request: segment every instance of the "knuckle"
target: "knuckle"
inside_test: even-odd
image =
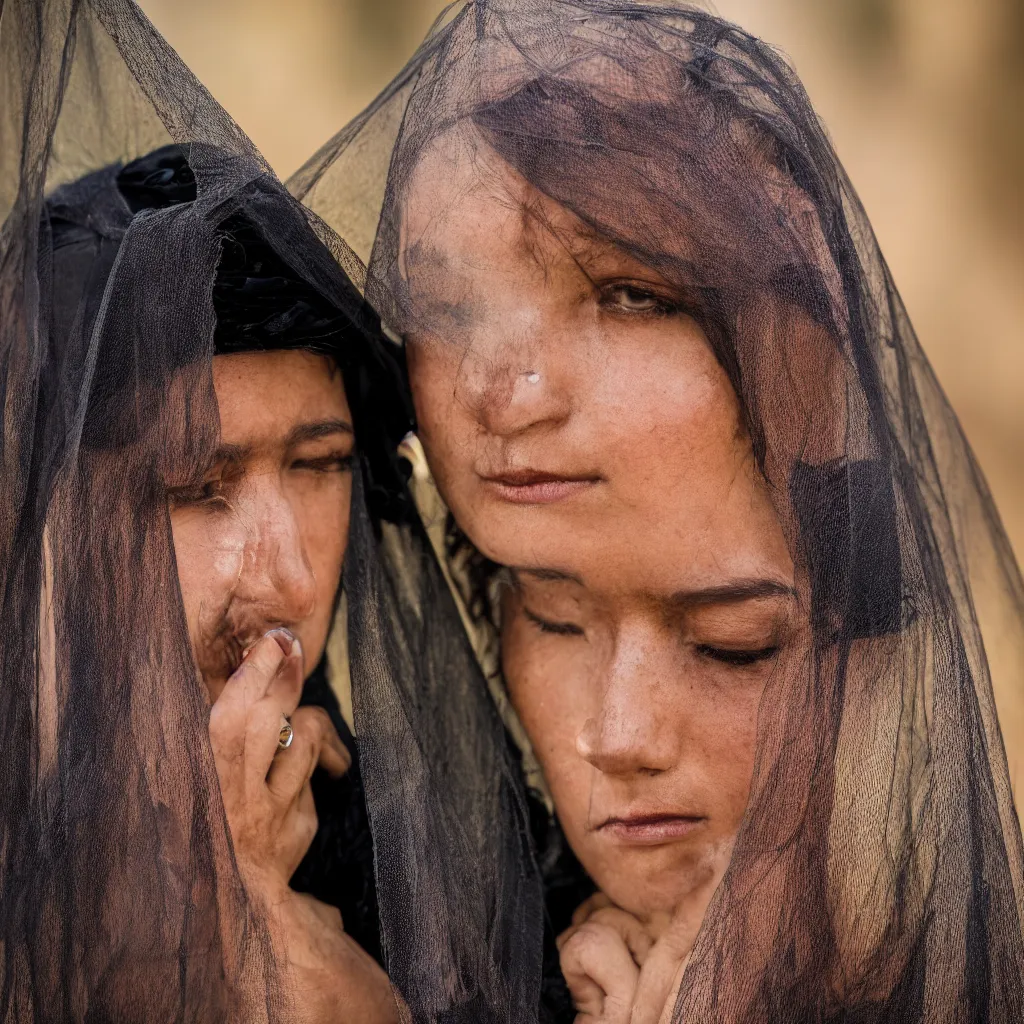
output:
[[[249,731],[265,732],[272,728],[276,730],[280,727],[281,710],[277,703],[270,697],[263,697],[250,706],[247,717],[247,723]]]
[[[319,823],[315,809],[310,808],[301,812],[298,816],[296,827],[296,832],[303,844],[307,844],[312,841],[317,831]]]
[[[334,729],[329,716],[322,707],[310,705],[299,708],[292,717],[293,727],[297,720],[303,731],[311,735],[322,736]]]
[[[562,956],[578,962],[594,946],[595,938],[593,930],[585,924],[579,927],[568,939],[562,947]]]
[[[303,838],[304,842],[309,843],[314,837],[318,828],[318,821],[315,814],[311,814],[302,821],[300,831]]]
[[[269,680],[279,667],[283,659],[283,653],[279,645],[272,638],[268,639],[264,638],[253,647],[249,655],[238,669],[236,675],[243,680]]]

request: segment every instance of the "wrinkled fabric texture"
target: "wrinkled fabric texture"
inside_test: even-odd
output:
[[[351,681],[362,715],[381,725],[359,741],[374,837],[368,834],[358,778],[316,788],[323,829],[296,883],[348,908],[357,937],[391,968],[405,947],[380,940],[374,907],[373,840],[429,850],[434,862],[412,879],[389,877],[387,861],[376,869],[392,917],[404,912],[427,942],[431,918],[454,966],[433,1016],[482,1020],[470,1007],[503,984],[501,958],[523,915],[539,919],[539,887],[522,839],[528,814],[515,766],[450,593],[409,496],[396,448],[411,424],[400,355],[352,282],[365,278],[359,260],[332,230],[287,194],[250,143],[129,0],[5,0],[0,11],[0,395],[3,409],[0,563],[3,609],[0,704],[0,1020],[7,1022],[285,1020],[275,950],[235,866],[207,732],[208,702],[192,656],[175,568],[166,489],[202,477],[220,431],[210,365],[214,353],[291,346],[331,352],[342,368],[359,447],[348,569],[349,647],[358,654]],[[395,799],[413,793],[436,813],[437,828],[428,835],[388,831]],[[459,887],[472,900],[474,929],[453,930],[443,902]],[[382,780],[380,751],[396,734],[402,770]],[[281,307],[279,263],[292,272],[287,312],[276,321],[259,310]],[[336,709],[319,673],[309,680],[305,700]],[[261,252],[260,273],[251,270],[253,248]]]
[[[403,286],[400,200],[419,157],[442,133],[458,128],[596,231],[694,297],[700,322],[733,387],[797,569],[810,581],[813,644],[800,672],[772,679],[762,701],[755,771],[747,811],[727,873],[707,912],[679,992],[674,1019],[689,1022],[1014,1022],[1024,1017],[1024,945],[1021,926],[1024,855],[998,715],[1019,715],[1024,664],[1024,587],[982,475],[916,337],[859,201],[793,71],[771,47],[703,10],[683,5],[609,0],[476,0],[448,13],[379,100],[312,158],[288,186],[368,263],[365,292],[395,336],[419,327],[444,336],[444,311],[419,308]],[[391,908],[392,884],[380,893],[384,941],[404,990],[435,991],[452,970],[443,937],[476,920],[478,890],[453,891],[431,911],[431,942]],[[437,828],[432,806],[414,789],[395,792],[377,862],[381,878],[406,880],[430,874],[435,843],[446,843],[444,871],[454,878],[469,851]],[[525,995],[508,1019],[535,1019],[537,951],[517,945],[502,965],[510,991]],[[364,763],[369,797],[401,764],[394,746]],[[516,807],[485,825],[512,838]],[[507,912],[516,893],[492,889],[495,905]],[[488,602],[468,600],[486,630]],[[498,916],[494,942],[518,926]],[[357,732],[378,731],[357,709]],[[459,836],[485,822],[462,816]],[[457,780],[464,793],[481,784],[476,776]],[[394,836],[425,837],[423,845],[395,843]]]

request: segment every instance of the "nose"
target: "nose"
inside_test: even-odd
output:
[[[247,485],[248,497],[239,511],[246,519],[246,543],[241,571],[236,590],[236,600],[247,604],[255,616],[267,624],[297,625],[313,613],[316,602],[316,581],[306,550],[298,519],[287,496],[273,477],[264,477]]]
[[[556,309],[512,295],[509,302],[495,306],[482,329],[476,332],[462,360],[456,385],[456,399],[471,412],[486,433],[510,439],[538,427],[555,427],[569,419],[579,382],[574,379],[573,366],[579,364],[579,350],[574,348]]]
[[[597,714],[586,720],[577,736],[576,747],[578,754],[599,771],[612,776],[651,775],[670,770],[678,761],[682,691],[672,685],[672,645],[660,644],[668,649],[660,653],[657,646],[639,636],[629,640],[619,639],[609,670],[607,682]]]

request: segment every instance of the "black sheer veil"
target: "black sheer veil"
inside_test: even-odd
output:
[[[345,577],[356,702],[366,721],[364,762],[376,783],[368,797],[377,840],[396,851],[377,871],[388,892],[384,953],[416,1019],[512,1020],[536,983],[535,971],[505,973],[504,960],[534,947],[541,898],[525,845],[525,813],[512,759],[439,565],[408,497],[395,450],[409,423],[400,362],[353,282],[363,283],[361,262],[328,226],[286,194],[261,157],[130,0],[4,0],[0,7],[0,390],[3,406],[0,562],[3,584],[0,806],[0,1019],[7,1021],[287,1020],[268,932],[235,867],[207,734],[207,702],[193,662],[175,570],[165,488],[203,472],[220,430],[210,368],[216,324],[213,295],[225,221],[241,215],[303,280],[348,320],[357,357],[343,369],[360,451]],[[126,163],[165,145],[179,145],[196,180],[188,202],[128,204],[114,179]],[[404,961],[403,929],[437,952],[432,960]],[[416,833],[399,809],[411,802],[431,809],[430,829]]]
[[[642,261],[702,296],[706,331],[731,380],[797,566],[809,582],[814,643],[800,673],[772,681],[764,700],[756,766],[747,812],[728,871],[708,911],[679,993],[675,1019],[689,1021],[1018,1021],[1024,1014],[1024,854],[999,719],[1019,716],[1024,655],[1024,586],[981,472],[922,350],[859,202],[794,72],[772,48],[704,10],[682,4],[605,0],[475,0],[447,11],[413,59],[374,103],[313,157],[288,185],[369,263],[365,293],[397,336],[421,316],[402,286],[399,225],[403,190],[424,147],[453,127],[504,159],[533,185]],[[413,791],[396,795],[387,835],[432,835],[433,809]],[[422,932],[390,918],[384,892],[383,923],[393,962],[433,963]],[[380,844],[381,875],[433,870],[429,849]],[[438,904],[434,936],[472,914],[480,890]],[[535,964],[520,946],[503,966],[513,991],[534,984]],[[395,718],[429,736],[432,724],[405,711]],[[462,848],[453,846],[442,869],[455,878]],[[490,825],[517,843],[513,819]],[[459,779],[460,793],[482,784],[479,775]],[[359,730],[382,728],[357,716]]]

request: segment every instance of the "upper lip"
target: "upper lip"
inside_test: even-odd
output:
[[[595,827],[595,831],[614,824],[621,824],[629,826],[655,825],[663,822],[682,819],[695,821],[703,819],[703,815],[674,811],[657,811],[653,812],[641,812],[610,816],[604,819]]]

